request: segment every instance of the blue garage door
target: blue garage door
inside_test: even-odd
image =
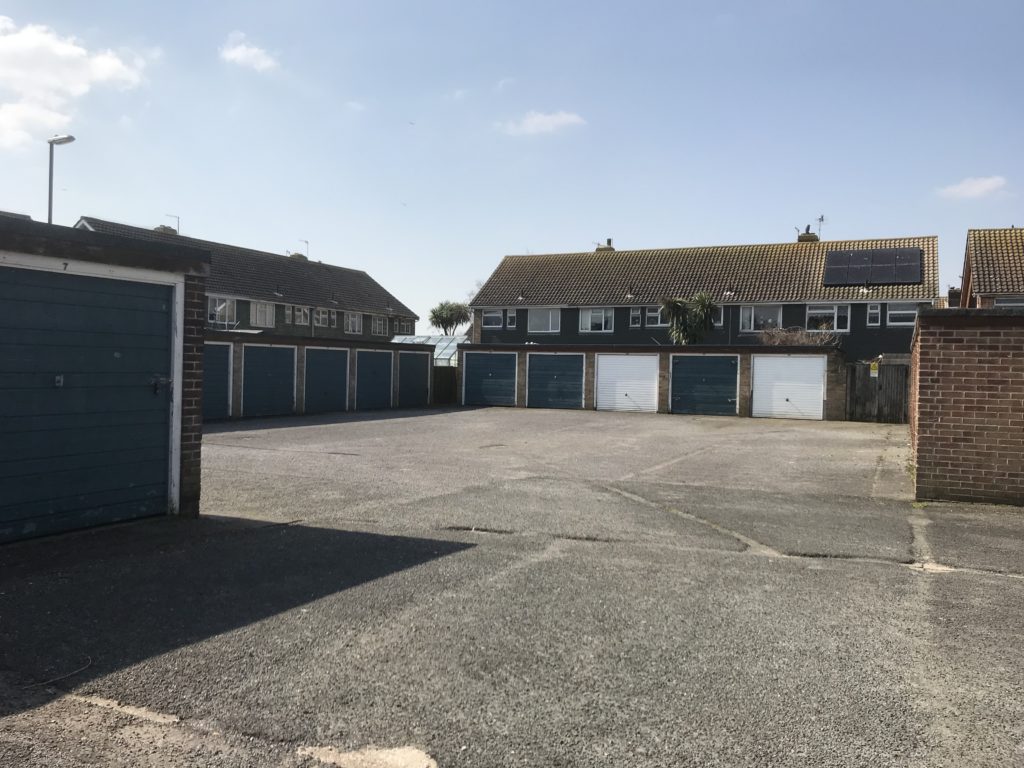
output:
[[[167,286],[0,267],[0,542],[168,512],[168,494],[173,288]]]
[[[367,351],[357,351],[357,357],[356,406],[357,410],[366,410],[385,409],[391,407],[392,381],[392,356],[391,352]]]
[[[346,410],[347,404],[348,376],[348,351],[335,349],[315,349],[307,348],[305,355],[305,413],[337,412]]]
[[[517,355],[513,353],[472,353],[466,352],[463,359],[464,405],[477,405],[514,406],[516,402],[516,375]]]
[[[399,352],[399,407],[426,407],[429,402],[430,353],[419,353]]]
[[[670,409],[672,413],[714,415],[736,415],[737,408],[738,358],[734,356],[707,356],[690,355],[686,356],[673,356],[672,361],[671,400]]]
[[[243,349],[243,380],[242,413],[245,417],[256,417],[293,414],[294,410],[295,386],[295,349],[291,347],[272,347],[245,345]]]
[[[568,355],[530,354],[528,366],[528,392],[527,403],[528,407],[553,408],[572,408],[579,409],[583,407],[583,390],[584,356],[575,354]]]
[[[230,417],[231,387],[230,369],[231,365],[231,345],[206,343],[204,347],[203,380],[203,421],[222,420]]]

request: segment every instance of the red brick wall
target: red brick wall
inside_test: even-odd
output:
[[[911,395],[911,431],[916,467],[916,498],[1017,504],[1024,505],[1024,312],[1004,310],[948,310],[936,313],[922,311],[914,341]]]
[[[205,287],[205,276],[185,275],[182,398],[181,455],[179,514],[192,517],[198,516],[201,487],[203,349],[204,338],[206,300]]]

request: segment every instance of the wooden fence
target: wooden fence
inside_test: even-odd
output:
[[[878,365],[876,378],[872,376],[870,363],[853,363],[848,365],[847,408],[847,419],[853,421],[889,423],[908,423],[909,383],[909,366],[899,364],[891,365]]]

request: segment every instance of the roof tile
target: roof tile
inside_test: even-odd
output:
[[[967,244],[967,256],[970,261],[971,277],[974,295],[998,295],[1003,294],[1024,295],[1024,229],[1016,228],[1002,228],[998,229],[968,229]]]

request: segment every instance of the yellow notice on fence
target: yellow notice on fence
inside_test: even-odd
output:
[[[870,364],[870,377],[877,378],[879,374],[879,363],[876,361],[872,361]]]

